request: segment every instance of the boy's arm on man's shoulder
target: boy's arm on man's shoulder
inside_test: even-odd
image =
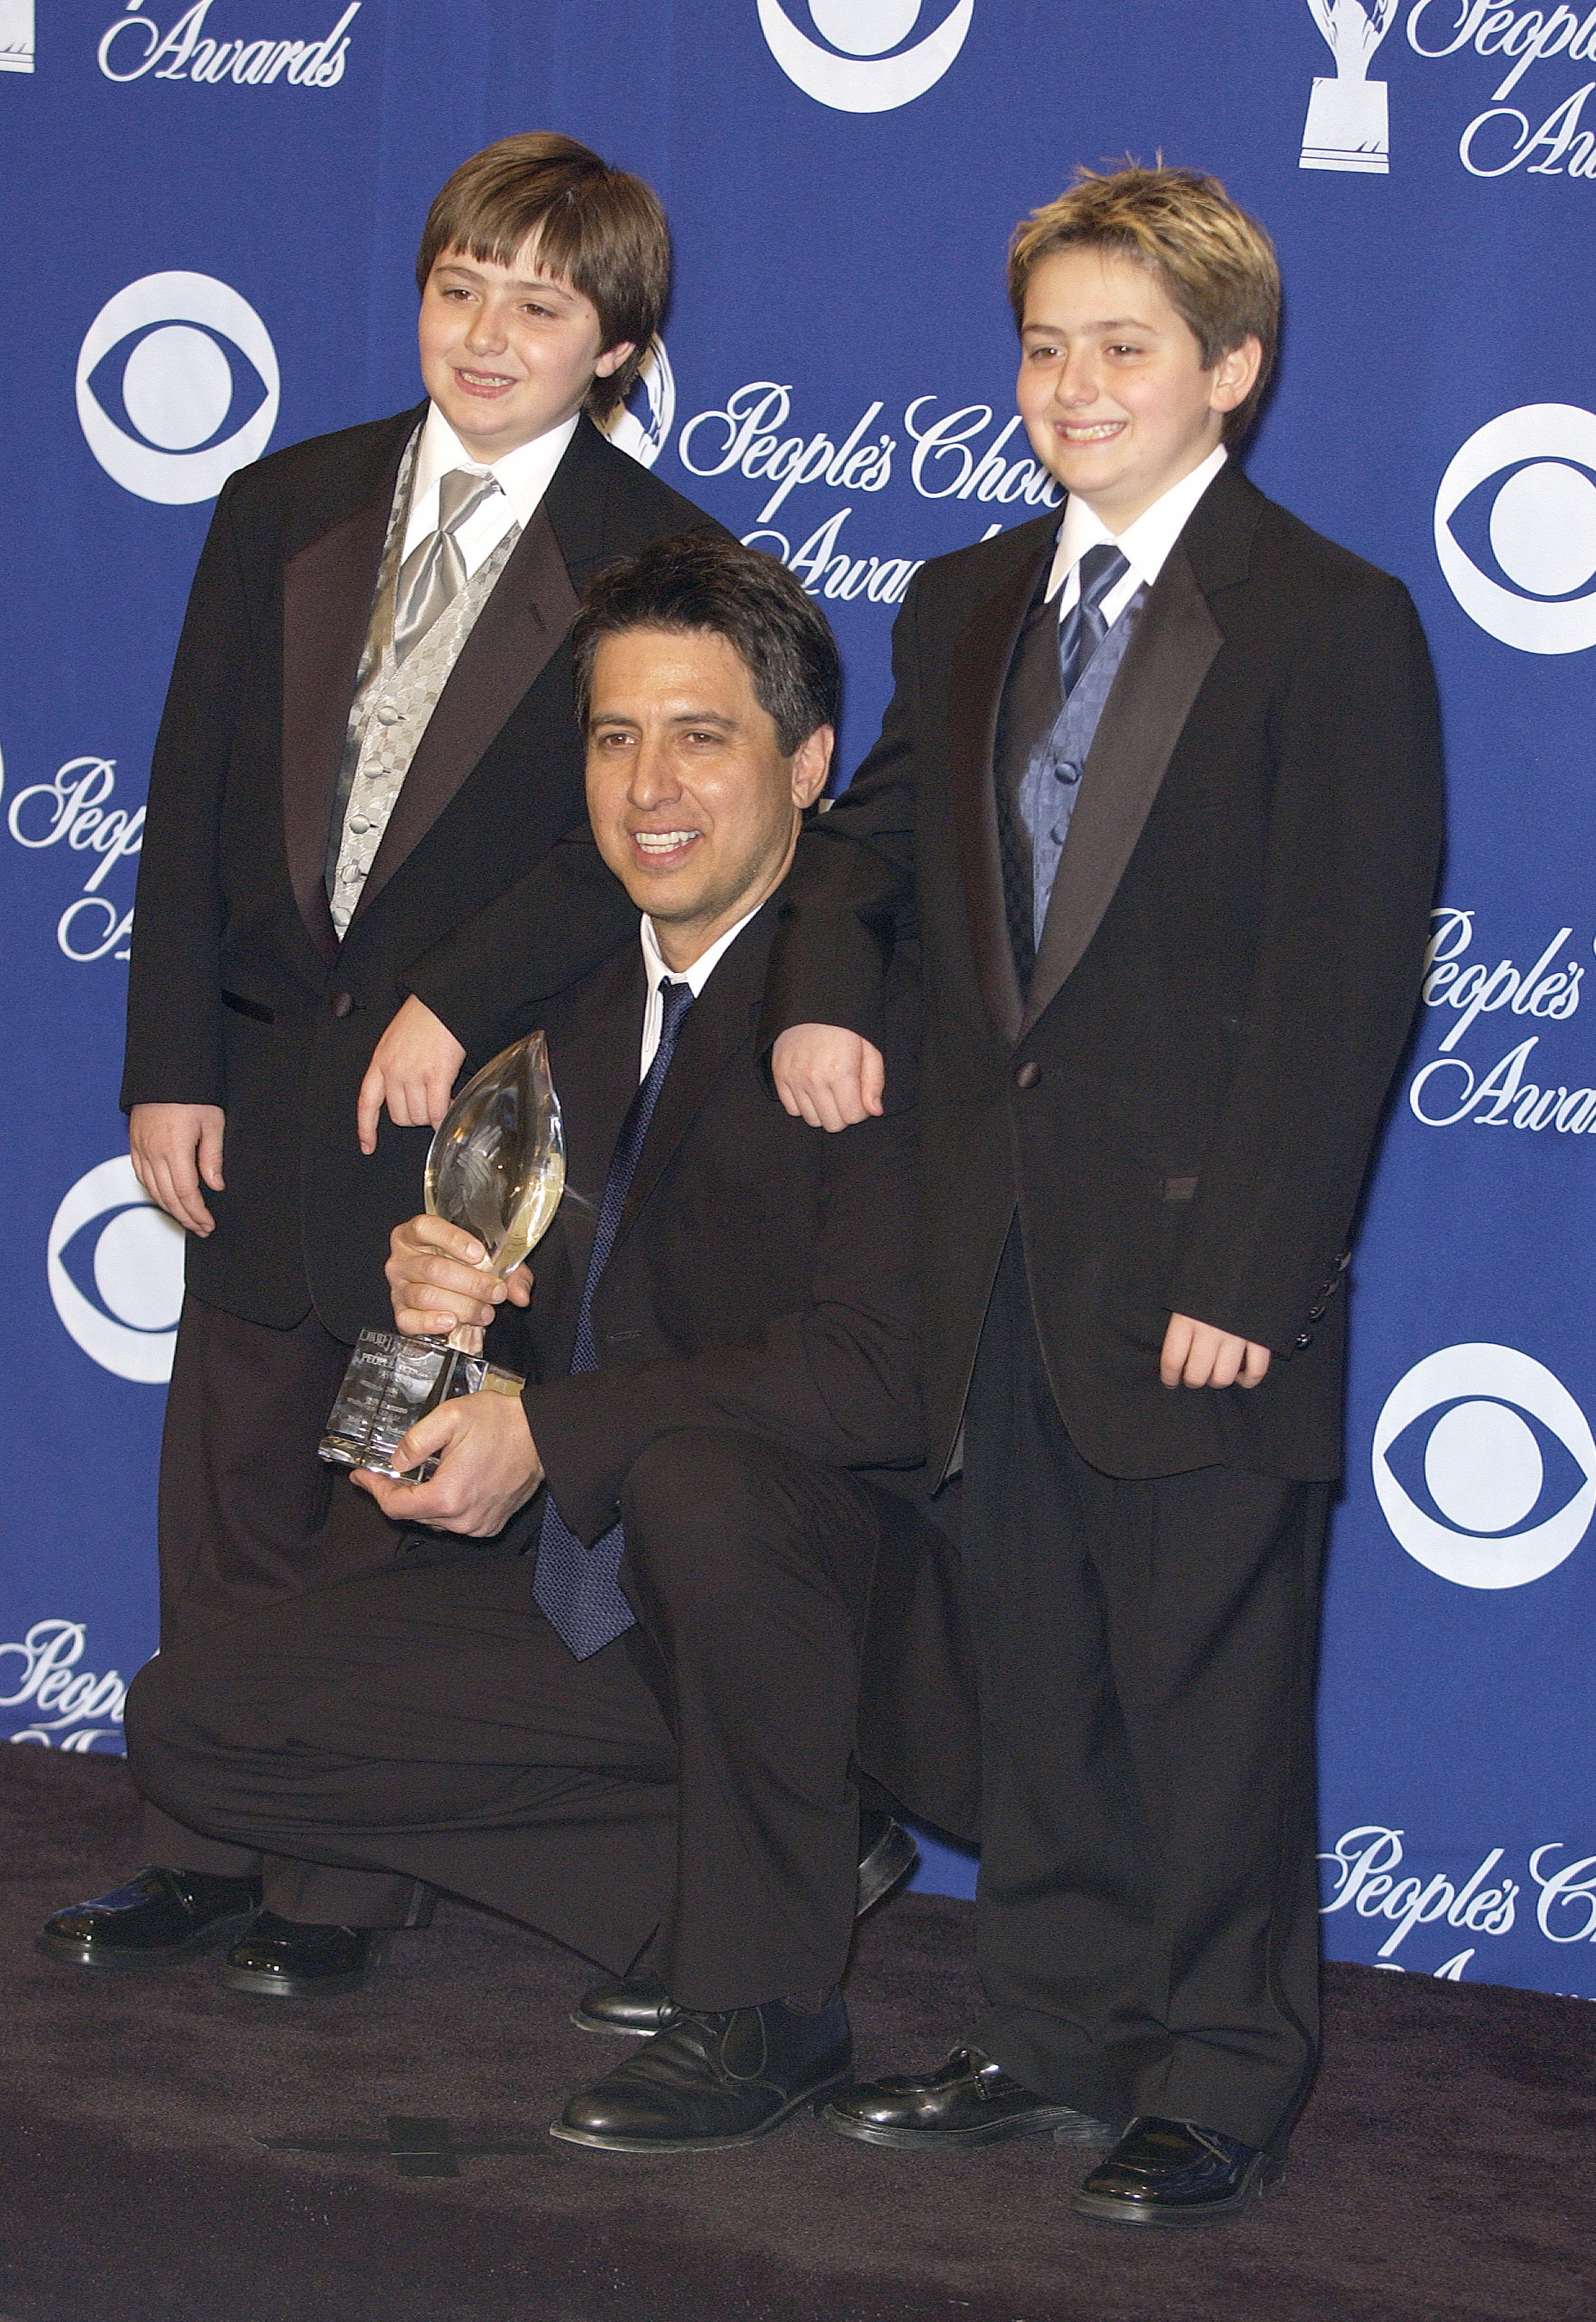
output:
[[[782,1032],[800,1023],[839,1026],[883,1048],[883,974],[895,944],[914,933],[915,836],[920,692],[913,587],[893,633],[894,691],[878,739],[851,783],[829,809],[808,817],[783,894],[760,1030],[760,1047],[766,1054]]]
[[[127,1033],[122,1101],[124,1110],[142,1102],[217,1106],[224,1103],[220,1020],[221,895],[218,859],[222,801],[239,708],[253,650],[252,627],[233,523],[234,484],[230,481],[218,499],[192,586],[152,758],[138,878],[130,967]]]
[[[1254,983],[1219,1126],[1208,1149],[1166,1303],[1175,1312],[1287,1353],[1334,1284],[1393,1074],[1411,1029],[1437,869],[1442,824],[1442,770],[1438,708],[1428,650],[1408,591],[1384,578],[1360,590],[1301,647],[1280,710],[1267,890]]]

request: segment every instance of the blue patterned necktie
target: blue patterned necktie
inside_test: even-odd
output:
[[[634,1624],[634,1615],[618,1586],[617,1575],[625,1543],[623,1527],[618,1522],[587,1548],[561,1519],[552,1495],[547,1494],[533,1582],[534,1600],[577,1659],[585,1660]],[[611,1254],[636,1167],[683,1020],[695,998],[689,983],[668,980],[661,985],[661,1027],[658,1048],[623,1123],[610,1163],[580,1304],[570,1375],[590,1374],[598,1368],[592,1327],[592,1308],[597,1288]]]
[[[1085,550],[1079,562],[1080,592],[1077,602],[1062,618],[1058,631],[1062,693],[1066,702],[1107,633],[1108,625],[1103,608],[1104,600],[1129,568],[1127,560],[1118,549],[1106,543]]]

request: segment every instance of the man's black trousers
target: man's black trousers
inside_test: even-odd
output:
[[[661,1439],[639,1458],[621,1499],[628,1548],[621,1577],[641,1625],[579,1665],[533,1604],[531,1559],[462,1547],[450,1560],[356,1577],[200,1632],[146,1666],[128,1696],[129,1755],[139,1787],[178,1822],[213,1839],[265,1851],[268,1906],[296,1917],[296,1862],[424,1880],[535,1924],[614,1972],[644,1960],[681,2006],[717,2009],[827,1989],[840,1979],[851,1942],[858,1805],[851,1776],[861,1641],[880,1522],[875,1492],[855,1479],[731,1431],[687,1431]]]
[[[1089,1466],[1068,1438],[1045,1376],[1017,1227],[1010,1232],[982,1336],[966,1412],[964,1564],[981,1700],[983,1786],[979,1943],[988,2007],[974,2037],[1023,2084],[1117,2124],[1136,2114],[1195,2121],[1262,2147],[1283,2135],[1306,2092],[1317,2054],[1318,1961],[1312,1716],[1319,1578],[1329,1488],[1214,1467],[1149,1480],[1112,1478]]]

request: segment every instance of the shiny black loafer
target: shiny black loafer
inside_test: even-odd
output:
[[[1099,2221],[1167,2228],[1194,2227],[1221,2221],[1259,2198],[1279,2177],[1282,2163],[1266,2153],[1192,2123],[1142,2116],[1134,2120],[1113,2152],[1088,2178],[1071,2203],[1076,2213]]]
[[[249,1994],[301,1998],[329,1997],[358,1988],[388,1954],[388,1932],[332,1925],[295,1923],[264,1909],[226,1954],[221,1979],[229,1988]]]
[[[81,1968],[131,1971],[150,1969],[223,1946],[250,1922],[260,1901],[259,1878],[223,1878],[160,1866],[147,1866],[125,1885],[98,1898],[72,1906],[52,1915],[36,1940],[36,1948],[50,1960]]]
[[[838,2133],[871,2144],[903,2150],[964,2150],[1009,2138],[1050,2134],[1064,2144],[1111,2144],[1114,2130],[1063,2104],[1027,2090],[977,2047],[960,2047],[934,2072],[922,2077],[894,2077],[856,2084],[831,2101],[821,2117]]]
[[[780,2000],[732,2011],[679,2012],[676,2019],[590,2089],[572,2098],[550,2132],[558,2140],[603,2151],[667,2153],[719,2150],[752,2142],[774,2131],[801,2107],[814,2108],[848,2078],[852,2055],[851,2032],[841,1995],[834,1992],[815,2014]]]
[[[677,2012],[662,1983],[652,1975],[605,1978],[587,1991],[569,2020],[578,2028],[597,2033],[650,2038],[675,2020]],[[895,1890],[912,1872],[919,1858],[917,1842],[903,1825],[883,1812],[869,1811],[862,1815],[855,1918],[862,1917]]]

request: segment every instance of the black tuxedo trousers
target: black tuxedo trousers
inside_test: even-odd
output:
[[[634,1465],[620,1498],[627,1544],[621,1581],[642,1624],[579,1664],[533,1604],[531,1558],[469,1547],[416,1569],[387,1570],[304,1594],[157,1658],[136,1679],[127,1705],[130,1753],[139,1787],[188,1830],[267,1850],[267,1906],[297,1920],[333,1908],[345,1924],[404,1925],[409,1879],[427,1881],[534,1924],[614,1973],[645,1960],[681,2006],[723,2009],[831,1988],[846,1965],[854,1904],[858,1805],[852,1773],[862,1630],[881,1526],[899,1513],[864,1481],[731,1430],[686,1430],[657,1439]]]
[[[988,2004],[972,2036],[1022,2083],[1116,2124],[1141,2115],[1197,2121],[1258,2147],[1283,2139],[1309,2088],[1318,2053],[1318,1899],[1315,1862],[1313,1692],[1318,1585],[1329,1489],[1215,1466],[1151,1480],[1108,1476],[1083,1458],[1062,1425],[1040,1347],[1018,1227],[1006,1243],[971,1379],[966,1437],[964,1577],[981,1702],[982,1837],[978,1951]]]

